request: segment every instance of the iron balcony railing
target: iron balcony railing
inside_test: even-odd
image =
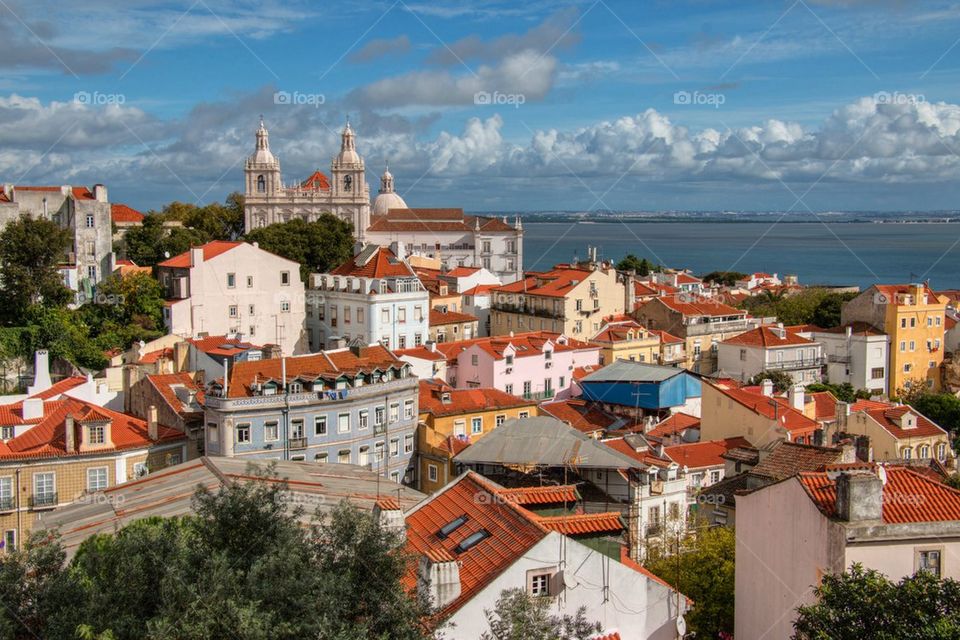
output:
[[[766,363],[766,369],[771,370],[790,370],[811,368],[821,366],[826,363],[824,357],[817,357],[813,358],[803,358]]]
[[[30,500],[30,506],[35,508],[40,507],[54,507],[58,502],[57,493],[52,493],[34,494]]]
[[[288,438],[288,450],[299,450],[306,449],[308,445],[308,439],[305,437],[300,437],[296,438]]]
[[[15,503],[13,497],[2,497],[0,500],[0,511],[8,511],[14,509]]]

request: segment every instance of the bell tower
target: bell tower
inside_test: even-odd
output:
[[[279,193],[282,188],[280,166],[280,162],[271,152],[269,146],[269,135],[261,115],[259,127],[256,132],[256,145],[254,153],[248,157],[245,166],[245,197],[250,198],[259,198],[273,196]]]
[[[333,213],[351,222],[354,226],[354,236],[362,240],[370,219],[370,200],[369,187],[365,178],[365,167],[363,159],[356,151],[355,135],[348,119],[341,135],[341,148],[339,153],[334,159],[331,166],[332,183],[332,207]]]

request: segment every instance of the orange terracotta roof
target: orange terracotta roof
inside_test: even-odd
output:
[[[330,191],[331,187],[327,176],[319,170],[317,170],[301,183],[301,188],[304,189],[318,191]]]
[[[588,375],[597,371],[603,368],[601,365],[587,365],[575,368],[572,373],[572,377],[574,381],[579,381]]]
[[[702,283],[702,279],[698,278],[686,273],[680,273],[676,274],[676,281],[680,284],[691,284]]]
[[[684,343],[684,340],[667,332],[668,331],[652,329],[648,331],[652,334],[657,334],[660,338],[661,344],[680,344]]]
[[[476,273],[481,269],[478,267],[471,267],[459,266],[443,275],[454,278],[460,278],[467,277]]]
[[[203,260],[208,261],[244,243],[217,240],[202,245],[203,253]],[[187,268],[191,267],[191,251],[189,250],[157,264],[158,267]]]
[[[642,451],[638,451],[632,446],[622,437],[618,438],[600,441],[605,445],[636,460],[646,464],[664,468],[669,467],[673,464],[672,460],[658,456],[655,452],[652,447]]]
[[[910,294],[913,290],[912,284],[877,284],[872,286],[878,292],[886,295],[891,303],[895,302],[895,296],[898,294]],[[937,294],[924,284],[920,285],[921,292],[930,294],[932,297]]]
[[[566,338],[564,343],[558,342],[562,334],[544,331],[521,333],[512,336],[498,336],[477,338],[452,342],[437,343],[436,347],[446,355],[448,361],[455,361],[460,353],[473,346],[477,346],[498,360],[503,359],[505,350],[511,345],[515,350],[514,357],[536,356],[542,354],[543,347],[548,341],[552,342],[555,352],[582,350],[594,350],[599,351],[599,347],[591,344],[570,338]]]
[[[162,358],[171,359],[174,353],[172,348],[165,348],[148,352],[142,354],[138,362],[140,364],[151,364],[155,363]]]
[[[462,291],[462,295],[468,295],[472,296],[485,295],[489,294],[490,292],[500,286],[495,284],[479,284],[463,292]]]
[[[379,247],[374,253],[368,254],[364,251],[339,266],[330,272],[334,275],[343,276],[373,278],[406,277],[417,277],[414,272],[407,263],[400,259],[387,247]]]
[[[282,376],[282,362],[286,362],[286,373],[288,381],[301,376],[313,378],[326,377],[353,376],[359,373],[369,373],[375,370],[383,371],[389,368],[398,369],[411,366],[403,362],[381,344],[362,347],[357,356],[350,348],[307,355],[249,361],[236,362],[231,370],[228,388],[228,398],[253,396],[252,386],[255,381],[264,382],[271,380],[280,381]]]
[[[111,218],[114,223],[142,223],[144,219],[144,214],[124,204],[111,204]]]
[[[23,417],[23,400],[17,402],[0,406],[0,426],[14,426],[39,423],[43,417],[26,420]],[[28,397],[45,401],[59,399],[58,397],[72,389],[85,383],[87,378],[80,376],[72,376],[54,383],[50,388]]]
[[[498,494],[521,506],[566,503],[576,503],[580,501],[580,496],[575,485],[546,485],[548,486],[532,487],[502,488],[498,489]]]
[[[583,535],[603,533],[619,533],[625,530],[625,525],[619,512],[606,512],[607,513],[572,514],[557,516],[539,517],[539,522],[548,529],[567,535]]]
[[[431,307],[429,314],[429,325],[431,328],[437,326],[474,322],[479,321],[477,317],[470,314],[452,311],[441,311]]]
[[[713,385],[727,396],[755,413],[771,420],[776,419],[779,425],[791,432],[801,435],[819,428],[819,423],[795,409],[783,398],[773,398],[765,396],[760,393],[753,393],[745,388],[725,388],[721,386]]]
[[[607,342],[613,343],[631,340],[638,340],[645,339],[652,336],[659,341],[659,335],[648,331],[645,327],[634,320],[615,321],[608,321],[602,325],[598,333],[591,338],[591,341]]]
[[[587,279],[593,272],[585,269],[566,268],[568,269],[558,269],[532,276],[528,274],[525,278],[512,283],[495,288],[494,291],[505,293],[522,293],[526,295],[556,297],[565,297],[576,287]]]
[[[384,496],[376,499],[375,505],[383,511],[395,511],[402,510],[399,502],[396,497]]]
[[[439,448],[449,453],[450,457],[454,457],[471,445],[471,441],[469,435],[459,436],[450,435],[439,446]]]
[[[53,399],[62,394],[72,389],[85,383],[87,379],[83,376],[71,376],[55,383],[49,388],[30,396],[32,398],[37,398],[45,400],[49,399]]]
[[[253,349],[262,349],[262,346],[257,345],[234,338],[229,338],[225,335],[219,335],[215,336],[208,336],[204,338],[188,339],[189,342],[201,351],[209,355],[223,356],[227,357],[234,356],[241,352]]]
[[[880,336],[885,335],[883,331],[878,330],[868,323],[859,321],[839,326],[827,328],[818,328],[816,331],[828,333],[845,334],[847,327],[850,327],[853,335],[874,336]]]
[[[406,517],[407,552],[416,555],[433,555],[438,559],[458,561],[461,587],[460,596],[436,614],[438,618],[445,618],[465,604],[547,535],[548,530],[526,509],[507,500],[496,500],[497,487],[475,472],[469,471],[442,491],[416,506]],[[457,547],[464,539],[484,529],[491,535],[468,550],[460,552]],[[412,562],[403,582],[408,591],[415,591],[417,583],[417,566]],[[442,527],[462,516],[467,516],[466,522],[442,539],[437,535]]]
[[[551,402],[540,405],[540,410],[566,423],[577,430],[588,434],[609,429],[621,422],[622,419],[604,411],[592,403],[579,399],[566,400]]]
[[[721,440],[708,441],[670,446],[664,448],[665,455],[682,467],[685,466],[691,469],[720,466],[724,466],[725,462],[722,456],[730,450],[741,447],[751,447],[752,445],[749,441],[742,437],[737,436]]]
[[[685,316],[745,316],[747,312],[722,303],[705,299],[690,299],[693,297],[683,294],[669,296],[662,296],[650,301],[646,304],[654,304],[661,303],[670,309]]]
[[[805,401],[812,401],[814,404],[814,417],[819,420],[826,420],[835,419],[837,414],[837,406],[838,400],[828,391],[820,392],[808,392],[805,396]]]
[[[84,455],[88,452],[67,451],[65,432],[67,415],[75,415],[75,442],[80,443],[80,421],[110,421],[113,447],[99,448],[90,453],[101,454],[105,451],[117,451],[147,447],[153,444],[187,439],[184,433],[168,427],[159,426],[158,440],[153,441],[149,438],[147,425],[145,421],[73,398],[65,397],[58,400],[51,400],[44,402],[42,419],[24,433],[0,445],[0,459],[28,459]]]
[[[432,361],[442,361],[447,359],[443,352],[439,351],[434,351],[424,346],[420,346],[416,347],[393,351],[399,357],[407,356],[409,357]]]
[[[530,400],[525,400],[494,388],[480,388],[454,389],[441,380],[419,380],[419,405],[421,413],[429,413],[435,416],[444,416],[486,412],[510,408],[535,406],[537,402]],[[443,395],[448,395],[449,402],[443,402]]]
[[[701,424],[700,418],[680,412],[678,412],[661,421],[650,430],[646,435],[661,438],[684,432],[688,429],[694,428],[699,429]]]
[[[810,340],[802,337],[788,329],[784,328],[782,338],[773,327],[764,325],[727,339],[721,344],[767,348],[817,344]]]
[[[957,320],[950,316],[948,314],[945,318],[945,322],[944,324],[947,331],[953,330],[957,324]]]
[[[882,521],[886,524],[951,521],[960,520],[960,492],[905,467],[887,466],[885,470],[887,481],[883,488]],[[799,474],[800,482],[815,505],[828,517],[836,516],[836,483],[827,472],[803,472]]]
[[[61,192],[61,187],[57,186],[14,186],[15,191],[57,192],[57,193]],[[94,199],[93,193],[86,187],[71,187],[71,192],[75,199],[80,199],[90,200]]]
[[[861,411],[878,423],[889,433],[898,439],[906,439],[914,437],[946,436],[947,432],[910,406],[879,402],[861,400],[853,404],[850,411]],[[905,428],[900,425],[900,420],[906,413],[911,413],[916,417],[914,428]]]
[[[175,388],[181,386],[193,391],[197,399],[198,404],[202,405],[204,394],[203,390],[196,382],[191,374],[185,371],[171,374],[157,374],[145,376],[150,384],[158,391],[170,408],[179,414],[184,413],[183,403],[176,393]],[[202,408],[198,411],[203,413]]]
[[[462,209],[448,208],[446,209],[392,209],[385,215],[372,218],[368,230],[372,232],[427,232],[460,231],[474,231],[477,224],[483,232],[514,231],[512,226],[503,222],[500,218],[464,215]]]

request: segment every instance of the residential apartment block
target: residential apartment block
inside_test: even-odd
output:
[[[822,368],[825,363],[822,351],[822,345],[778,324],[773,326],[766,325],[749,330],[720,342],[717,347],[718,371],[743,383],[760,373],[767,371],[784,372],[791,376],[794,382],[806,385],[822,381]]]
[[[203,334],[240,336],[264,344],[278,344],[285,355],[305,352],[308,346],[304,327],[305,313],[304,286],[300,277],[299,264],[260,249],[257,245],[240,242],[212,241],[157,264],[157,275],[167,298],[163,311],[164,319],[169,333],[189,338]]]
[[[702,386],[701,421],[701,437],[705,440],[715,440],[741,436],[760,448],[780,440],[811,444],[820,444],[824,442],[823,424],[805,414],[805,400],[802,387],[796,385],[788,397],[773,396],[773,386],[769,382],[759,387],[740,387],[725,381],[710,382],[704,379]]]
[[[847,407],[847,411],[841,417],[836,429],[843,435],[866,438],[860,444],[863,459],[882,461],[919,460],[936,460],[949,468],[956,468],[955,454],[950,443],[950,436],[948,432],[910,406],[869,400],[859,400]]]
[[[395,244],[390,248],[370,244],[363,247],[354,258],[339,266],[329,274],[311,274],[306,307],[306,322],[311,352],[340,347],[355,341],[364,344],[376,341],[391,349],[402,349],[421,345],[428,340],[429,324],[429,293],[408,263],[400,257],[404,252],[402,245]]]
[[[855,322],[866,323],[889,336],[888,390],[892,394],[919,381],[933,390],[939,390],[941,383],[940,367],[943,361],[944,351],[947,297],[936,294],[926,284],[902,284],[898,285],[874,285],[842,306],[841,319],[843,325]]]
[[[225,378],[211,382],[204,400],[207,455],[360,464],[396,482],[413,482],[413,457],[418,411],[418,386],[409,366],[382,345],[375,344],[300,356],[236,363]]]
[[[560,333],[584,341],[599,331],[605,317],[624,313],[626,299],[624,282],[615,269],[606,265],[601,266],[594,263],[594,268],[559,268],[543,273],[531,273],[519,281],[492,289],[493,299],[491,309],[491,335],[497,335],[536,330]]]
[[[855,322],[828,329],[817,329],[807,332],[800,330],[799,334],[821,344],[826,364],[826,381],[835,384],[849,383],[856,389],[865,389],[876,395],[886,395],[889,391],[887,384],[890,342],[889,336],[865,322]]]

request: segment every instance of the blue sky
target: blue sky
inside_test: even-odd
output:
[[[145,210],[176,199],[193,202],[217,201],[242,185],[242,160],[251,152],[257,119],[263,113],[288,183],[329,166],[346,115],[350,115],[372,186],[388,159],[399,190],[411,206],[460,206],[473,211],[721,209],[743,210],[929,210],[957,208],[960,171],[960,3],[868,0],[579,2],[420,2],[413,0],[344,3],[208,0],[173,2],[88,0],[68,8],[50,0],[0,2],[0,139],[1,180],[18,184],[107,183],[114,199]],[[300,104],[277,103],[278,91]],[[477,94],[492,96],[491,104],[477,104]]]

